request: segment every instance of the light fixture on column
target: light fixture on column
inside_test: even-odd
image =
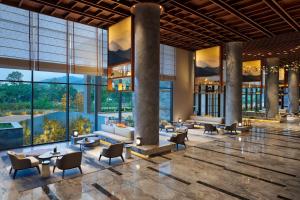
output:
[[[137,137],[136,140],[136,145],[138,146],[142,146],[142,137]]]
[[[242,127],[242,123],[240,121],[238,124],[239,127]]]
[[[180,123],[182,122],[182,118],[179,117],[178,120],[179,124]]]

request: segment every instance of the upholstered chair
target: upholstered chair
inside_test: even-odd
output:
[[[61,170],[63,170],[62,178],[64,178],[64,174],[65,170],[76,168],[78,168],[79,169],[81,174],[82,174],[81,164],[82,158],[82,152],[73,152],[64,155],[60,158],[57,159],[53,169],[53,174],[56,168],[56,167]]]
[[[37,169],[40,174],[39,164],[39,160],[34,157],[27,157],[23,154],[18,154],[12,151],[8,151],[7,153],[10,159],[11,163],[11,168],[9,174],[11,174],[13,169],[14,169],[13,179],[15,179],[17,172],[17,171],[32,168],[37,168]]]
[[[122,143],[116,143],[118,144],[113,144],[108,147],[109,148],[104,148],[100,154],[99,158],[99,162],[102,156],[109,158],[109,166],[111,163],[111,158],[120,157],[121,157],[121,158],[124,163],[124,159],[122,155],[123,151],[124,144]]]

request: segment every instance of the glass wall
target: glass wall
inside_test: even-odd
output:
[[[0,149],[6,149],[29,145],[49,143],[67,140],[75,129],[81,134],[86,134],[95,130],[95,76],[101,75],[106,64],[103,53],[107,55],[106,44],[106,31],[97,28],[68,21],[0,4],[0,43]]]
[[[98,129],[100,125],[108,119],[124,123],[129,126],[134,126],[133,115],[134,96],[132,92],[107,92],[107,79],[104,77],[107,66],[107,31],[101,29],[16,8],[0,4],[0,111],[0,149],[5,149],[31,145],[42,144],[68,140],[75,130],[82,134],[88,134]],[[175,48],[161,44],[162,48],[161,55],[161,79],[173,80],[175,74]],[[162,81],[160,87],[160,118],[172,121],[172,81]]]

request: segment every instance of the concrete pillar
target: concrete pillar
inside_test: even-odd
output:
[[[90,86],[91,80],[91,76],[89,75],[85,75],[84,77],[85,79],[85,83],[88,83],[83,87],[85,87],[84,91],[84,95],[83,102],[84,113],[91,113],[91,103],[92,105],[91,98],[91,84]]]
[[[160,5],[153,3],[139,3],[133,6],[132,11],[134,15],[135,39],[135,93],[134,91],[135,99],[135,137],[141,137],[143,145],[155,145],[159,143],[159,84],[160,62],[160,17],[161,9]]]
[[[280,63],[279,62],[279,58],[275,57],[271,57],[273,58],[266,58],[266,77],[265,81],[266,103],[266,116],[269,118],[275,118],[279,111],[279,95],[278,97],[279,91],[279,75],[278,68]]]
[[[296,69],[291,69],[289,70],[288,79],[288,88],[289,106],[289,113],[298,113],[299,111],[299,71]]]
[[[226,125],[230,125],[234,123],[237,123],[242,121],[242,53],[243,43],[241,42],[230,42],[226,44],[227,55],[226,76],[226,105],[225,110],[226,108],[225,115],[225,123]]]

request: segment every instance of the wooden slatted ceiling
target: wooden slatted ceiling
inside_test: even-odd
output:
[[[283,33],[296,32],[300,31],[300,0],[263,0],[261,1],[253,0],[161,0],[154,2],[159,2],[164,7],[165,11],[161,17],[161,42],[170,45],[190,50],[194,50],[222,44],[231,41],[243,41],[247,42],[262,38],[270,38]],[[106,28],[115,23],[130,15],[130,7],[135,4],[143,1],[137,0],[0,0],[0,2],[49,15],[74,21],[102,28]],[[269,51],[271,47],[263,52]],[[291,46],[287,48],[295,48]]]

